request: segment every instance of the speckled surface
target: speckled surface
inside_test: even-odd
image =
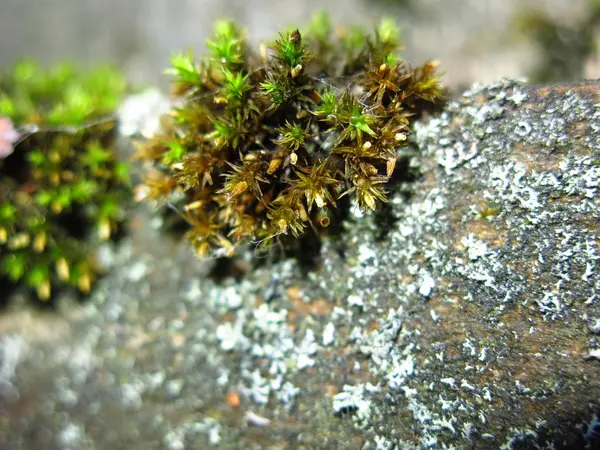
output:
[[[594,82],[550,87],[527,87],[508,81],[473,89],[449,104],[441,115],[418,124],[413,139],[421,154],[410,163],[423,174],[414,183],[398,183],[385,218],[352,214],[340,236],[325,238],[317,265],[308,271],[293,259],[247,264],[241,275],[216,282],[210,275],[215,263],[198,261],[187,247],[160,233],[159,220],[143,207],[134,212],[130,236],[114,251],[103,254],[114,266],[82,308],[66,303],[57,313],[8,312],[0,321],[0,448],[13,449],[282,449],[286,448],[323,449],[459,449],[598,448],[600,391],[599,207],[600,169],[600,86]]]

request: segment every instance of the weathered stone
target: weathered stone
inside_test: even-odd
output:
[[[184,245],[176,244],[148,223],[147,212],[138,211],[130,239],[114,254],[114,271],[99,283],[88,305],[68,309],[60,320],[35,314],[25,321],[21,312],[0,323],[0,448],[167,448],[171,449],[308,448],[418,449],[423,448],[595,448],[599,443],[600,385],[600,277],[598,273],[600,214],[600,85],[596,82],[535,88],[508,81],[485,87],[476,87],[448,105],[442,114],[417,124],[414,139],[421,152],[409,165],[421,174],[416,181],[399,182],[384,215],[350,216],[342,235],[324,239],[318,267],[308,271],[292,259],[260,265],[235,279],[217,281],[210,276],[211,263],[197,262]]]

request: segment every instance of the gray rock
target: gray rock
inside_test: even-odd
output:
[[[294,259],[258,265],[238,280],[214,281],[210,276],[211,262],[197,261],[189,249],[150,226],[149,211],[133,211],[131,238],[114,255],[114,270],[97,284],[89,304],[63,313],[69,330],[56,339],[36,339],[45,316],[37,319],[36,334],[1,321],[2,343],[21,342],[19,348],[28,349],[4,364],[15,395],[1,406],[0,447],[26,449],[76,446],[85,441],[86,448],[244,448],[455,449],[596,448],[600,432],[600,340],[597,322],[600,315],[599,235],[600,143],[600,85],[596,82],[556,86],[529,87],[511,80],[475,88],[446,106],[442,113],[418,123],[412,139],[421,152],[409,164],[422,175],[415,181],[398,181],[383,217],[368,215],[351,216],[341,236],[324,238],[318,267],[307,275]],[[142,263],[144,274],[131,276]]]

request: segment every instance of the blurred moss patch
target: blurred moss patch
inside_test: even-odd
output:
[[[0,76],[0,186],[0,284],[24,285],[34,290],[40,300],[48,300],[56,287],[70,285],[88,293],[100,270],[93,257],[95,247],[116,235],[125,218],[124,205],[129,197],[128,166],[117,160],[115,152],[116,123],[115,112],[125,93],[127,85],[122,75],[112,68],[101,66],[84,71],[63,63],[46,71],[32,61],[22,61],[9,72]]]

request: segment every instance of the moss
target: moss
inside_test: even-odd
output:
[[[22,283],[36,290],[40,299],[47,300],[55,286],[71,285],[88,293],[99,269],[91,256],[94,246],[114,235],[124,219],[123,202],[128,196],[128,167],[116,160],[114,149],[116,124],[112,116],[126,89],[124,78],[111,68],[98,67],[86,72],[79,71],[65,63],[47,71],[29,61],[18,63],[12,71],[0,77],[0,116],[6,129],[10,128],[10,139],[4,138],[5,151],[0,155],[0,272],[2,277],[14,283]]]
[[[206,43],[210,54],[197,60],[192,53],[174,55],[169,73],[174,77],[173,88],[177,106],[164,119],[162,133],[139,145],[138,157],[148,162],[144,184],[138,187],[138,199],[159,199],[177,208],[191,227],[186,235],[199,255],[231,255],[239,245],[252,243],[264,249],[288,237],[298,238],[308,230],[320,231],[341,215],[339,199],[349,195],[363,211],[376,210],[378,203],[386,202],[386,187],[395,170],[398,147],[406,145],[412,119],[443,97],[434,62],[413,68],[399,57],[399,30],[391,19],[383,19],[371,35],[356,27],[334,33],[327,15],[318,14],[305,31],[282,32],[269,49],[263,44],[256,53],[249,48],[242,30],[230,21],[217,22],[213,37]]]

